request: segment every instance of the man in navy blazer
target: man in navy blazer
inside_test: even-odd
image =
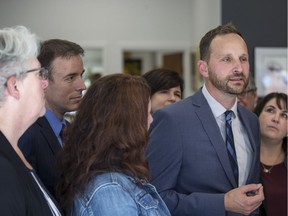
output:
[[[249,71],[248,51],[245,41],[233,24],[229,23],[218,27],[208,32],[202,39],[200,43],[200,59],[197,65],[201,75],[205,78],[205,83],[201,89],[192,96],[155,112],[153,116],[154,120],[150,129],[150,139],[147,151],[147,156],[151,173],[151,180],[174,216],[216,216],[257,215],[258,209],[264,199],[263,188],[259,181],[259,150],[260,146],[259,125],[257,117],[237,103],[237,95],[243,92],[248,83]],[[233,110],[232,125],[239,176],[236,181],[234,176],[226,147],[225,110]]]
[[[77,109],[82,97],[82,91],[86,89],[82,76],[84,72],[83,62],[82,58],[84,54],[84,49],[77,44],[70,41],[58,39],[53,39],[42,42],[40,52],[38,59],[42,66],[49,70],[48,79],[49,84],[45,91],[45,100],[46,112],[44,116],[39,118],[23,135],[20,139],[18,144],[23,153],[28,161],[33,167],[43,183],[53,196],[55,196],[55,188],[58,178],[58,174],[56,168],[56,161],[57,155],[63,146],[61,133],[67,122],[64,118],[65,113],[77,110]]]
[[[57,154],[62,148],[48,121],[45,117],[40,117],[34,124],[27,129],[25,133],[21,138],[19,142],[19,145],[22,151],[26,158],[32,166],[33,168],[41,179],[43,183],[51,194],[55,196],[55,185],[58,177],[55,171],[55,158]]]

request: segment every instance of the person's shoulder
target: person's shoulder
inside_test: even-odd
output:
[[[259,130],[259,120],[256,114],[248,110],[244,107],[240,105],[238,105],[238,112],[242,121],[245,121],[245,124],[249,127],[250,127],[254,130],[258,128]]]
[[[258,121],[258,118],[256,114],[250,111],[241,105],[239,104],[237,105],[238,111],[240,114],[242,116],[246,118],[250,118]]]
[[[25,132],[26,133],[32,133],[34,131],[39,131],[41,128],[42,127],[46,125],[47,123],[49,126],[49,123],[45,116],[41,116],[43,117],[39,117]]]
[[[168,120],[169,119],[173,119],[177,121],[184,118],[188,118],[187,117],[188,112],[190,115],[194,113],[193,111],[195,110],[195,102],[193,96],[190,96],[176,103],[168,105],[161,109],[155,111],[155,113],[153,113],[153,117],[156,123],[158,118],[160,119],[164,119]]]
[[[83,194],[77,196],[75,200],[74,199],[75,212],[85,212],[89,211],[94,213],[96,215],[136,215],[138,212],[138,208],[135,201],[135,191],[125,185],[129,183],[129,177],[124,174],[115,172],[110,172],[95,176],[92,181],[89,182],[89,187],[86,188]],[[131,181],[130,184],[134,184]]]
[[[40,117],[28,128],[20,138],[18,144],[22,151],[24,149],[21,149],[28,145],[32,145],[39,137],[42,126],[45,121],[49,124],[46,118],[44,117]]]
[[[82,197],[86,200],[88,200],[92,197],[99,191],[103,190],[104,189],[111,188],[111,190],[115,189],[115,186],[120,189],[126,191],[130,191],[135,186],[131,180],[132,178],[122,173],[118,172],[108,172],[106,173],[100,174],[91,179],[87,186],[85,190],[84,197]]]
[[[93,187],[98,187],[102,185],[115,184],[121,185],[123,186],[131,183],[131,182],[133,178],[121,172],[108,172],[96,176],[92,184],[95,186]]]
[[[115,190],[119,192],[120,191],[130,194],[131,197],[135,197],[137,194],[141,193],[142,189],[140,189],[145,185],[147,185],[144,180],[138,179],[130,175],[126,174],[122,172],[109,172],[98,176],[98,180],[95,181],[101,184],[95,184],[99,187],[96,188],[100,190],[102,189],[106,190],[104,189],[110,188],[110,192],[111,191]],[[140,188],[141,187],[137,186],[141,184],[143,186]]]
[[[34,134],[38,134],[39,136],[39,132],[41,129],[41,123],[38,123],[44,120],[42,119],[46,117],[41,117],[39,118],[31,125],[30,126],[24,133],[21,137],[20,140],[22,139],[26,139],[25,138],[33,136]]]
[[[204,96],[203,95],[201,90],[198,91],[194,93],[194,94],[187,97],[183,99],[178,102],[165,107],[163,109],[167,108],[168,110],[181,112],[182,111],[189,109],[189,110],[194,109],[195,106],[198,107],[202,105],[205,100]]]

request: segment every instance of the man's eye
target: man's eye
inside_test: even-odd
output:
[[[228,58],[224,58],[223,61],[226,62],[230,62],[231,60],[231,58],[227,57]]]
[[[74,78],[74,76],[68,76],[68,78],[67,76],[65,80],[70,81],[72,81]]]
[[[249,60],[245,57],[244,57],[240,59],[242,63],[243,62],[247,62]]]

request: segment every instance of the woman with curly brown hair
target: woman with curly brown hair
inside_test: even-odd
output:
[[[93,214],[102,216],[109,215],[170,215],[166,206],[156,191],[155,187],[148,183],[149,171],[145,156],[145,152],[148,140],[148,130],[150,125],[153,120],[151,114],[150,89],[145,80],[138,76],[133,76],[125,74],[114,74],[100,78],[90,86],[81,103],[74,122],[67,129],[67,135],[64,141],[64,150],[59,158],[61,159],[59,164],[61,173],[60,182],[58,186],[58,193],[60,197],[60,202],[67,213],[74,215],[87,215],[93,211]]]

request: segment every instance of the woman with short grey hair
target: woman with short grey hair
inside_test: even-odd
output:
[[[0,30],[0,171],[1,175],[0,182],[0,207],[1,215],[19,215],[40,216],[61,215],[61,212],[56,202],[49,194],[37,176],[32,167],[27,161],[18,147],[18,140],[24,132],[38,117],[43,115],[45,111],[44,89],[48,86],[47,77],[47,70],[41,66],[37,58],[39,48],[39,44],[36,35],[31,33],[25,26],[18,26],[11,28],[5,28]]]

